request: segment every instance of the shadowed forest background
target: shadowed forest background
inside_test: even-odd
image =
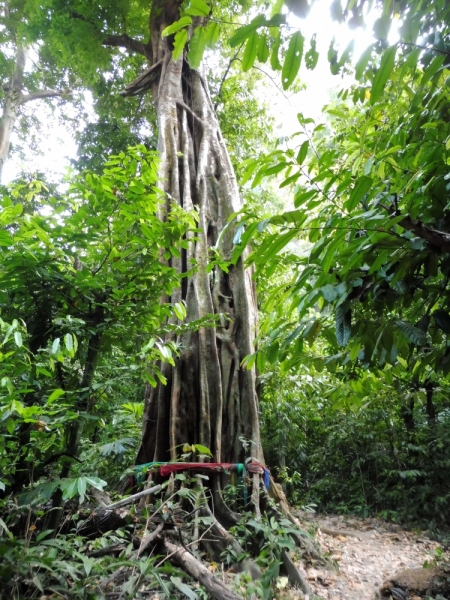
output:
[[[13,0],[0,3],[0,103],[0,433],[0,598],[145,598],[157,593],[169,598],[280,598],[279,574],[312,595],[292,561],[296,554],[327,563],[308,531],[302,530],[290,507],[316,512],[373,517],[427,531],[444,545],[448,543],[450,442],[450,10],[446,1],[336,0],[319,4],[331,17],[331,30],[305,35],[316,6],[307,0],[261,1],[102,0],[98,3]],[[294,110],[321,60],[336,80],[333,93],[314,102],[324,108],[319,117]],[[77,147],[74,158],[62,157],[57,132]],[[292,114],[277,114],[275,98],[290,98]],[[214,574],[231,567],[240,574],[234,584]],[[367,45],[356,54],[353,34],[367,33]],[[115,503],[155,487],[135,502]]]

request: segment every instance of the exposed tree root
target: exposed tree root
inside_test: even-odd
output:
[[[169,560],[185,570],[188,573],[202,584],[213,597],[218,600],[242,600],[242,597],[232,591],[222,582],[218,579],[198,560],[189,552],[185,548],[176,545],[164,539],[161,545]]]
[[[261,491],[263,505],[265,512],[279,518],[283,514],[287,519],[299,529],[299,533],[291,532],[290,535],[302,552],[325,567],[332,568],[331,563],[324,558],[313,539],[306,534],[301,534],[302,528],[300,522],[293,514],[282,489],[279,485],[274,482],[273,478],[271,478],[270,494],[277,503],[271,502],[266,490]]]
[[[162,562],[168,560],[182,568],[205,587],[212,597],[221,600],[235,600],[241,597],[229,589],[226,584],[213,575],[203,563],[190,551],[200,545],[215,562],[224,562],[223,555],[224,551],[236,559],[229,565],[234,573],[246,572],[255,580],[260,580],[264,575],[254,560],[247,558],[240,561],[239,557],[245,556],[245,551],[239,542],[222,523],[235,524],[241,520],[241,516],[229,508],[222,497],[218,481],[208,500],[202,481],[196,480],[199,485],[197,497],[194,510],[188,513],[172,505],[176,491],[168,498],[163,503],[147,522],[158,523],[156,529],[141,541],[139,548],[129,557],[130,561],[139,559],[145,551],[158,552],[166,555]],[[268,496],[264,488],[260,486],[261,509],[269,518],[273,516],[278,520],[287,518],[298,527],[300,523],[292,514],[284,496],[275,488],[280,500],[276,504]],[[318,599],[286,550],[282,550],[281,555],[282,568],[285,572],[291,585],[299,588],[313,600]],[[320,564],[328,565],[311,539],[299,529],[298,533],[290,531],[290,535],[304,555]],[[128,504],[159,490],[161,486],[155,486],[159,489],[153,488],[98,510],[118,515],[113,508]],[[121,566],[99,585],[103,589],[119,579],[131,567]],[[185,545],[180,528],[185,526],[187,519],[194,533]],[[123,543],[103,550],[100,553],[117,553],[124,549]],[[165,506],[171,506],[170,510],[171,516],[160,521]],[[177,512],[183,513],[182,524],[178,523]],[[220,511],[218,511],[215,500],[219,498]],[[213,510],[210,505],[212,501]]]
[[[327,535],[335,537],[343,536],[346,537],[353,537],[358,539],[362,538],[355,532],[350,531],[346,530],[336,530],[321,526],[320,531]]]
[[[282,555],[283,566],[289,580],[289,582],[292,586],[297,587],[303,592],[308,595],[311,600],[319,599],[319,597],[315,595],[300,571],[292,560],[287,551],[283,550]]]

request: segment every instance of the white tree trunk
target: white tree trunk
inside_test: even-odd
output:
[[[4,165],[8,156],[10,146],[11,136],[18,114],[20,108],[23,85],[23,78],[27,55],[27,49],[18,45],[14,72],[12,78],[7,88],[5,98],[2,116],[0,120],[0,183],[1,183]]]

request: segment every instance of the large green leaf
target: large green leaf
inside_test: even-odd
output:
[[[370,189],[373,183],[373,179],[365,175],[358,178],[351,192],[349,199],[345,204],[346,209],[350,212],[353,211],[358,204],[364,197]]]
[[[216,45],[219,37],[220,31],[220,27],[218,23],[211,21],[206,28],[206,44],[208,48],[213,49]]]
[[[409,341],[416,345],[421,346],[425,345],[427,342],[427,337],[425,333],[419,328],[414,326],[409,323],[402,320],[397,320],[396,324],[398,328],[405,336]]]
[[[439,310],[434,311],[432,315],[438,327],[446,334],[450,334],[450,316],[448,312],[442,309],[437,309]]]
[[[192,18],[188,16],[185,16],[180,19],[164,29],[161,34],[164,37],[171,35],[190,25],[192,22]]]
[[[346,346],[350,338],[351,334],[351,310],[349,306],[345,304],[339,305],[336,310],[336,337],[337,341],[340,346]]]
[[[381,61],[380,66],[374,78],[371,90],[370,102],[372,105],[379,101],[383,95],[384,89],[389,78],[393,70],[395,63],[395,58],[397,49],[397,45],[393,45],[384,51]]]
[[[243,43],[248,37],[254,33],[257,28],[266,23],[266,19],[263,15],[259,15],[253,19],[251,23],[238,29],[234,35],[230,38],[229,43],[231,47],[235,47]]]
[[[299,150],[296,161],[298,165],[302,165],[306,158],[308,152],[309,146],[309,141],[307,140],[303,142]]]
[[[211,10],[207,3],[203,0],[190,0],[188,7],[185,9],[185,13],[194,16],[208,16]]]
[[[297,31],[291,37],[282,70],[282,85],[284,90],[288,89],[295,79],[298,73],[300,66],[303,52],[304,42],[304,38],[301,32]]]
[[[188,37],[188,33],[186,29],[182,29],[182,30],[177,32],[175,36],[174,41],[173,59],[176,61],[181,55],[186,44]]]
[[[205,48],[206,44],[206,35],[204,27],[197,27],[189,43],[189,49],[187,57],[192,68],[197,69],[201,62]]]
[[[272,49],[270,60],[271,67],[274,71],[277,70],[281,70],[282,66],[279,60],[279,51],[281,43],[281,38],[280,33],[279,31],[277,35],[273,44]]]
[[[373,50],[373,44],[365,49],[360,58],[356,64],[355,69],[355,78],[360,81],[365,71],[371,57]]]
[[[258,47],[257,55],[258,61],[262,63],[266,63],[269,57],[270,51],[267,42],[267,37],[265,34],[260,36]]]
[[[245,72],[249,70],[253,65],[255,61],[257,55],[259,42],[259,35],[257,31],[253,31],[247,40],[242,61],[242,70]]]

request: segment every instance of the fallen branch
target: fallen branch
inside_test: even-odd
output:
[[[135,560],[139,558],[148,547],[158,536],[164,527],[164,523],[160,523],[155,530],[144,539],[142,541],[140,546],[138,550],[133,553],[129,560]],[[107,579],[100,583],[100,588],[105,588],[109,585],[123,573],[128,567],[126,566],[121,566],[112,573]]]
[[[89,558],[90,557],[100,557],[115,553],[120,552],[126,549],[126,545],[122,543],[118,543],[120,544],[115,544],[107,547],[105,548],[101,548],[88,553]]]
[[[202,584],[213,597],[218,600],[242,600],[242,597],[227,588],[225,584],[218,579],[198,560],[189,552],[180,546],[178,546],[164,539],[162,547],[167,554],[171,556],[170,560],[174,562]]]
[[[108,509],[115,509],[135,502],[141,498],[145,496],[150,495],[156,493],[162,489],[162,485],[157,485],[153,487],[123,499],[112,504],[108,505]]]

